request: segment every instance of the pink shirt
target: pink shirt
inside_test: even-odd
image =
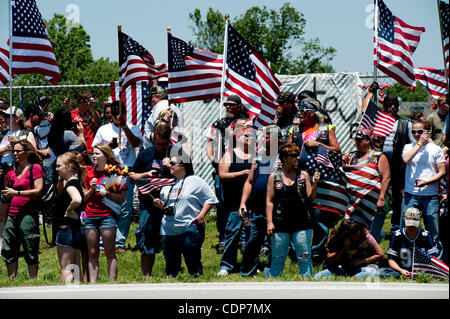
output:
[[[35,198],[27,196],[14,196],[11,201],[9,211],[9,216],[16,216],[23,213],[30,213],[36,211],[35,202]],[[16,190],[24,191],[32,189],[30,179],[30,171],[31,165],[22,176],[21,178],[17,178],[15,169],[7,173],[5,180],[5,185]],[[33,164],[33,180],[44,177],[45,176],[41,166],[37,164]]]

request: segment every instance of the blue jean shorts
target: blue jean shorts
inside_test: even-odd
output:
[[[85,246],[86,239],[84,234],[79,227],[75,228],[71,228],[70,226],[66,226],[66,228],[64,229],[59,228],[57,232],[55,244],[59,246],[71,248],[76,249],[80,249],[84,246]]]
[[[113,228],[117,228],[116,220],[111,216],[105,216],[103,217],[86,217],[84,220],[84,226],[85,230],[90,229],[100,229]]]

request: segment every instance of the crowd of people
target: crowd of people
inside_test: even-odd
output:
[[[24,110],[0,99],[0,179],[0,241],[1,255],[11,279],[17,276],[19,252],[22,245],[30,279],[38,275],[40,237],[38,212],[47,209],[52,221],[52,244],[56,246],[62,281],[96,282],[99,274],[99,255],[105,254],[109,279],[115,281],[119,271],[117,253],[126,252],[135,196],[139,201],[139,226],[136,230],[136,243],[141,256],[141,272],[144,277],[151,277],[156,254],[163,252],[167,277],[176,277],[181,270],[183,257],[189,274],[195,277],[203,275],[202,248],[205,237],[205,217],[214,207],[218,234],[217,253],[221,255],[217,276],[225,276],[238,271],[244,278],[262,271],[267,278],[281,276],[288,256],[298,267],[300,276],[318,279],[334,276],[352,276],[411,277],[414,251],[420,248],[448,264],[448,222],[447,203],[449,131],[449,95],[443,95],[437,100],[438,108],[425,119],[423,115],[399,116],[399,97],[389,94],[382,101],[382,110],[396,118],[392,133],[382,138],[367,127],[359,126],[354,133],[354,152],[343,154],[330,116],[314,92],[305,90],[296,96],[290,92],[281,92],[276,100],[277,112],[274,123],[256,131],[239,95],[228,96],[224,101],[225,117],[213,122],[205,137],[205,152],[213,167],[213,187],[194,172],[189,144],[184,134],[182,109],[168,103],[166,90],[155,85],[146,97],[153,110],[143,128],[129,126],[118,102],[103,101],[101,115],[96,109],[96,98],[89,92],[78,93],[75,106],[69,97],[63,101],[64,106],[53,114],[49,110],[51,99],[42,95]],[[323,186],[338,179],[344,181],[347,199],[345,213],[324,209]],[[106,181],[111,174],[107,167],[116,167],[123,172],[126,180],[120,188],[107,188]],[[391,222],[389,250],[384,252],[380,245],[385,219],[390,215]],[[363,114],[379,88],[374,81],[360,108]],[[167,181],[165,185],[146,191],[138,186],[153,180]],[[51,204],[43,204],[43,195],[53,193]],[[322,265],[321,272],[313,273],[314,265]],[[239,251],[242,255],[241,263],[237,264]],[[325,151],[325,161],[318,160]]]

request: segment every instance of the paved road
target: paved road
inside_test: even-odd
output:
[[[449,299],[449,284],[443,284],[392,283],[338,282],[259,282],[255,283],[173,283],[151,284],[117,284],[52,286],[0,288],[0,300],[11,299],[194,299],[234,300],[246,296],[252,299],[394,299]]]

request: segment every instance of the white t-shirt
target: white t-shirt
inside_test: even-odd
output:
[[[142,137],[141,130],[136,125],[129,127],[132,134],[141,140],[140,145],[135,149],[129,142],[123,128],[122,127],[121,134],[121,145],[113,150],[114,155],[123,167],[126,165],[129,167],[133,166],[137,156],[138,147],[142,146]],[[112,123],[108,123],[100,127],[96,133],[93,141],[92,146],[94,146],[97,144],[104,143],[109,144],[113,138],[118,138],[119,132],[119,128]]]
[[[153,145],[150,139],[151,134],[154,130],[160,113],[169,108],[168,100],[162,100],[156,104],[153,108],[149,117],[145,123],[144,130],[144,148],[147,148]],[[183,123],[182,112],[178,107],[174,105],[170,105],[170,107],[175,113],[178,119],[177,125],[174,125],[173,130],[174,132],[183,133],[183,127],[184,129]]]
[[[437,164],[445,163],[445,158],[442,149],[434,143],[429,142],[419,149],[419,150],[409,163],[406,165],[405,182],[405,192],[415,195],[425,196],[436,195],[439,193],[439,182],[421,187],[414,187],[415,181],[417,178],[425,180],[429,179],[438,173]],[[416,142],[404,145],[403,154],[407,152],[416,145]]]
[[[197,217],[205,204],[214,204],[219,203],[214,191],[211,188],[200,176],[191,175],[186,177],[183,183],[183,180],[176,180],[176,181],[169,195],[170,186],[166,186],[161,189],[160,197],[162,201],[166,202],[166,207],[174,206],[175,215],[173,216],[164,215],[161,224],[161,235],[178,235],[186,232],[188,228],[191,224],[193,219]],[[180,188],[183,184],[183,188],[181,190]]]

